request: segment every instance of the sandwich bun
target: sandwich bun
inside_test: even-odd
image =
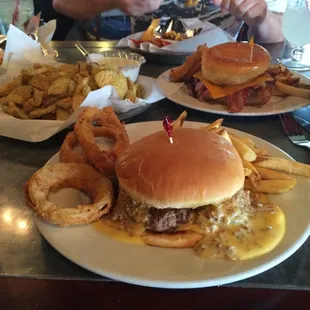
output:
[[[229,42],[229,43],[220,44],[208,49],[204,49],[202,57],[202,73],[205,79],[219,85],[236,85],[248,82],[260,75],[266,72],[270,64],[271,59],[269,53],[261,46],[254,44],[253,50],[252,61],[250,61],[251,47],[248,43]]]
[[[176,209],[191,208],[220,203],[230,198],[244,186],[244,173],[241,160],[235,148],[226,140],[215,133],[199,129],[187,128],[180,128],[173,131],[174,144],[170,144],[167,134],[163,130],[145,137],[131,145],[118,159],[115,166],[116,172],[120,187],[124,189],[131,198],[139,202],[158,209],[172,208]]]

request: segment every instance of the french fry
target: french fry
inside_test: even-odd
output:
[[[282,82],[283,83],[287,84],[288,77],[287,77],[283,75],[277,75],[276,77],[275,75],[275,80],[278,81]]]
[[[300,77],[299,77],[292,76],[288,78],[287,83],[287,84],[292,85],[296,87],[296,86],[300,81]]]
[[[304,163],[299,163],[294,161],[281,158],[270,157],[266,156],[258,156],[254,164],[254,166],[258,167],[267,168],[278,171],[285,172],[290,174],[294,174],[307,177],[310,178],[310,165],[302,164]]]
[[[285,97],[289,95],[276,89],[275,90],[273,93],[273,96]]]
[[[253,151],[258,155],[267,155],[267,151],[263,149],[258,148],[253,140],[252,140],[248,138],[242,137],[233,133],[229,132],[229,135],[232,136],[233,136],[248,146]]]
[[[173,129],[179,128],[182,127],[185,120],[187,116],[187,112],[185,111],[183,111],[178,118],[178,119],[173,122]]]
[[[250,170],[251,172],[249,176],[248,175],[249,179],[254,186],[256,186],[261,179],[261,177],[259,173],[255,167],[249,162],[244,160],[242,160],[243,167]]]
[[[259,202],[263,204],[267,204],[270,203],[270,199],[269,199],[268,195],[261,193],[256,193],[256,195],[258,199]]]
[[[257,156],[255,152],[245,144],[241,141],[233,136],[230,136],[232,143],[238,152],[241,158],[249,162],[251,162],[255,161]]]
[[[141,38],[142,43],[143,42],[150,41],[154,38],[154,33],[155,29],[159,26],[160,22],[160,19],[153,19],[151,24],[143,34]]]
[[[217,128],[213,127],[215,128],[211,128],[211,129],[207,131],[212,132],[213,132],[217,134],[221,131],[222,131],[222,128],[221,127]]]
[[[220,127],[223,121],[223,119],[217,119],[217,120],[210,124],[204,127],[201,127],[201,129],[207,130],[209,131],[215,128],[216,128],[216,129]]]
[[[251,139],[243,137],[240,136],[230,132],[228,132],[230,136],[234,136],[234,137],[242,142],[251,148],[256,148],[256,144]]]
[[[252,173],[250,169],[244,167],[244,175],[245,177],[249,177],[251,174]]]
[[[254,148],[250,148],[257,154],[255,155],[259,155],[263,156],[267,155],[267,151],[265,149],[261,149],[256,147]]]
[[[268,169],[269,168],[256,167],[256,169],[260,176],[262,180],[295,180],[294,178],[286,174]]]
[[[221,129],[216,133],[221,136],[229,142],[232,143],[231,139],[230,139],[229,135],[225,129]]]
[[[288,85],[278,81],[276,81],[276,88],[277,90],[292,96],[306,98],[306,99],[310,99],[310,90],[308,89],[300,88]]]
[[[275,194],[281,194],[287,192],[292,189],[297,185],[296,180],[292,179],[293,180],[261,180],[255,187],[251,182],[251,181],[246,179],[244,184],[244,188],[251,191],[256,193]]]
[[[296,86],[296,87],[301,88],[307,89],[310,90],[310,84],[298,83]]]

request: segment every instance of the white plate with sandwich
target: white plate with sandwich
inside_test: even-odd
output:
[[[251,53],[250,44],[232,42],[222,44],[209,48],[202,46],[180,66],[164,72],[158,79],[158,83],[171,101],[191,109],[223,115],[238,116],[260,116],[275,115],[290,112],[307,106],[310,102],[310,79],[305,76],[293,73],[281,65],[270,65],[270,55],[266,50],[258,45],[254,45],[251,62],[249,58]],[[170,89],[175,89],[174,93]]]
[[[211,138],[202,143],[203,133],[192,136],[192,129],[207,125],[202,123],[185,122],[182,130],[174,132],[174,146],[170,149],[169,140],[163,133],[162,122],[149,122],[125,125],[131,143],[140,140],[139,144],[134,144],[117,169],[120,183],[127,193],[124,199],[123,210],[127,210],[135,220],[153,219],[148,225],[147,234],[137,238],[140,228],[131,230],[131,235],[126,231],[115,227],[108,221],[99,221],[89,225],[64,228],[51,225],[39,219],[35,222],[44,238],[59,252],[67,258],[80,266],[97,274],[128,283],[152,287],[171,288],[192,288],[216,286],[242,280],[254,276],[278,265],[294,253],[308,238],[310,231],[310,219],[309,215],[310,197],[309,191],[310,181],[308,177],[296,176],[297,186],[288,192],[268,197],[273,204],[258,207],[252,216],[229,207],[238,201],[245,212],[249,196],[242,191],[244,178],[242,166],[234,150],[222,139],[218,141]],[[291,159],[291,157],[273,145],[259,138],[230,128],[229,132],[236,135],[245,141],[251,139],[258,148],[266,151],[268,155],[285,159]],[[66,206],[79,204],[84,200],[80,193],[71,189],[65,189],[53,195],[52,200]],[[223,238],[216,243],[210,227],[206,239],[196,239],[199,229],[207,219],[212,220],[216,231],[224,231]],[[204,209],[193,210],[205,204],[217,204],[224,199],[227,203],[225,212],[221,213],[222,207],[204,213]],[[252,230],[243,230],[242,235],[231,227],[236,219],[240,225],[251,223]],[[197,243],[194,248],[162,248],[157,245],[172,245],[178,247],[195,243],[195,239]],[[189,222],[190,217],[193,212],[202,216],[200,224]],[[58,153],[47,164],[59,163]],[[172,207],[181,209],[175,212],[170,212]],[[117,220],[121,221],[122,216],[116,216]],[[189,230],[191,234],[181,234]],[[144,206],[152,205],[152,209]]]

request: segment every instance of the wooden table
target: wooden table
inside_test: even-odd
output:
[[[138,310],[143,309],[151,310],[184,309],[261,310],[310,309],[310,295],[309,291],[286,290],[231,288],[226,287],[189,290],[170,290],[156,289],[134,286],[115,282],[111,283],[82,281],[39,280],[19,279],[0,279],[0,298],[1,310],[58,310],[79,309],[84,310],[109,309],[113,310],[134,308]]]
[[[225,287],[193,290],[165,290],[146,288],[119,283],[96,275],[81,268],[60,255],[42,238],[34,224],[32,213],[26,208],[21,190],[23,183],[53,155],[58,151],[67,131],[66,129],[43,143],[31,143],[0,137],[0,298],[0,310],[31,309],[99,309],[108,308],[119,309],[133,306],[138,309],[164,309],[168,308],[189,309],[195,307],[227,309],[309,309],[310,290],[310,241],[306,242],[294,255],[278,266],[260,275]],[[299,161],[310,164],[310,156],[307,150],[292,145],[285,136],[277,116],[249,118],[245,117],[227,116],[225,120],[225,126],[248,132],[264,139],[279,147]],[[170,115],[174,120],[184,109],[166,99],[152,105],[149,109],[126,122],[138,122],[156,120],[162,120],[165,115]],[[62,59],[74,62],[83,58],[74,48],[71,43],[60,44],[56,45]],[[193,121],[210,122],[218,118],[216,115],[188,110],[188,120]],[[170,66],[147,64],[142,67],[142,74],[156,77]],[[93,41],[93,43],[82,43],[91,51],[99,51],[108,47]],[[304,110],[305,114],[309,113],[309,108]]]

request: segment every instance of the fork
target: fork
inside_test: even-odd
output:
[[[87,58],[90,54],[89,53],[81,44],[75,44],[75,46],[80,52],[83,56]],[[101,66],[96,62],[91,62],[94,64],[99,67]]]
[[[294,120],[291,114],[282,114],[284,115],[280,115],[280,119],[285,132],[288,137],[288,138],[293,144],[307,148],[310,150],[310,143],[309,139],[306,138],[303,131],[299,125]]]

